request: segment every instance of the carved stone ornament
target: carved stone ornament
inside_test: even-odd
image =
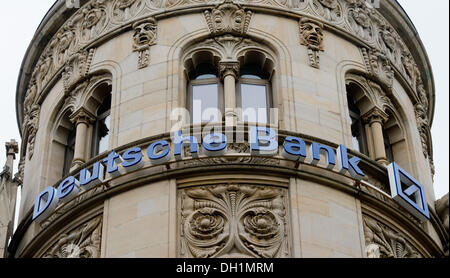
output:
[[[348,15],[347,19],[349,23],[352,30],[359,36],[364,40],[368,41],[372,41],[374,36],[374,32],[370,15],[370,12],[364,0],[345,0],[349,2]]]
[[[341,21],[343,17],[342,8],[340,5],[338,0],[313,0],[313,5],[317,13],[327,20],[332,22]]]
[[[361,48],[362,53],[366,67],[367,71],[371,77],[384,84],[387,88],[391,89],[393,85],[394,75],[394,71],[388,58],[381,53],[376,50],[369,49],[365,48]]]
[[[228,34],[243,35],[247,33],[251,19],[252,15],[252,11],[246,11],[240,6],[235,4],[230,0],[225,0],[224,3],[217,6],[210,11],[205,11],[204,14],[211,34],[215,36],[219,35]]]
[[[74,229],[68,233],[60,235],[58,237],[55,244],[43,255],[43,258],[99,258],[101,250],[100,248],[102,231],[102,216],[98,216],[81,226]]]
[[[179,190],[179,195],[181,206],[180,256],[201,258],[216,257],[261,257],[268,258],[289,256],[289,242],[286,209],[286,201],[287,193],[285,189],[267,186],[243,185],[232,184],[228,185],[223,184],[197,187]]]
[[[419,258],[423,257],[414,246],[409,243],[405,237],[405,236],[397,232],[385,225],[367,216],[363,216],[364,233],[365,239],[367,257],[372,258]]]
[[[151,18],[136,22],[133,26],[134,31],[133,40],[133,51],[139,52],[138,65],[139,69],[147,67],[150,63],[150,46],[155,45],[157,41],[157,24],[155,18]]]
[[[63,82],[65,91],[67,92],[73,88],[73,86],[77,84],[85,78],[88,74],[94,53],[95,49],[91,49],[88,51],[82,51],[72,54],[70,58],[67,62],[62,75]]]
[[[29,112],[25,117],[24,124],[24,138],[27,138],[26,143],[27,141],[28,146],[27,151],[28,155],[28,159],[32,159],[34,152],[34,146],[39,126],[40,110],[40,106],[35,104],[31,108]]]
[[[374,107],[368,112],[362,116],[364,122],[371,124],[375,122],[377,122],[384,123],[388,121],[389,117],[384,111],[377,107]]]
[[[239,76],[240,68],[240,63],[237,61],[224,61],[219,63],[219,70],[222,81],[225,76],[230,75],[234,76],[234,78],[237,78]]]
[[[323,24],[317,21],[306,18],[301,19],[299,24],[300,34],[300,40],[301,44],[307,46],[308,49],[309,65],[315,68],[320,68],[320,61],[319,52],[324,51],[323,38]]]

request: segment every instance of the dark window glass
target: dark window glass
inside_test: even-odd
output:
[[[111,117],[110,113],[111,105],[111,94],[108,94],[104,99],[101,106],[97,109],[97,118],[94,127],[93,141],[92,156],[95,156],[104,152],[108,150],[109,145],[110,127],[110,121]]]
[[[63,177],[69,174],[72,163],[74,158],[74,154],[76,135],[76,128],[74,128],[69,134],[68,136],[66,145],[65,150],[65,154],[63,170]]]
[[[386,157],[389,162],[393,162],[394,160],[394,156],[392,147],[389,136],[385,130],[383,130],[384,143],[386,155]]]
[[[355,102],[353,97],[351,93],[348,93],[347,96],[348,105],[349,109],[352,137],[353,144],[353,148],[363,154],[368,155],[368,150],[365,129],[365,124],[361,117],[361,113]]]

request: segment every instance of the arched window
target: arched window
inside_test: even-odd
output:
[[[271,87],[270,78],[270,74],[254,63],[247,64],[242,67],[240,72],[240,76],[236,90],[236,106],[242,109],[242,121],[248,122],[269,123],[270,109],[273,105]]]
[[[104,152],[108,150],[109,144],[110,129],[111,111],[111,94],[107,94],[104,98],[102,103],[97,110],[93,133],[92,156],[95,156]]]
[[[366,154],[364,155],[369,155],[365,125],[362,118],[361,112],[359,108],[355,99],[356,92],[356,88],[351,85],[347,87],[347,99],[349,111],[349,115],[351,126],[352,138],[353,144],[353,148],[361,153]]]
[[[67,138],[67,142],[65,146],[64,159],[63,173],[63,177],[69,174],[70,170],[72,166],[72,162],[74,158],[75,143],[76,137],[76,130],[74,127],[71,132],[68,134]]]
[[[223,107],[223,86],[219,79],[217,67],[209,63],[202,63],[197,65],[194,69],[189,72],[188,77],[189,78],[187,103],[191,118],[192,124],[199,124],[207,122],[217,122],[222,121]]]

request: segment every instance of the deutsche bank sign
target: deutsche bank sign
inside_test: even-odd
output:
[[[201,150],[197,137],[191,136],[183,136],[180,130],[173,134],[172,142],[174,147],[172,153],[169,141],[163,140],[154,142],[145,150],[146,158],[144,158],[143,149],[136,147],[128,149],[121,155],[113,151],[103,160],[94,163],[90,170],[86,168],[80,171],[78,181],[74,176],[69,176],[60,183],[58,188],[48,187],[37,196],[35,203],[32,220],[40,223],[52,213],[60,202],[64,203],[68,202],[77,196],[81,190],[87,191],[104,182],[106,173],[113,178],[138,170],[145,165],[145,159],[153,165],[160,165],[171,161],[173,157],[178,161],[183,159],[183,150],[185,146],[189,147],[192,157],[199,158],[200,150],[204,156],[222,156],[226,153],[228,144],[227,136],[220,133],[210,133],[203,137]],[[355,156],[349,157],[346,146],[340,145],[336,150],[326,145],[312,142],[308,151],[305,141],[297,137],[289,136],[284,141],[282,148],[281,155],[284,159],[317,165],[322,161],[326,168],[337,171],[343,174],[348,174],[356,180],[361,180],[366,176],[358,166],[361,159]],[[423,221],[429,218],[427,203],[423,186],[397,165],[393,162],[388,168],[392,197],[414,215]],[[266,127],[249,127],[249,139],[251,155],[266,156],[274,156],[278,154],[279,149],[277,132],[273,129]]]

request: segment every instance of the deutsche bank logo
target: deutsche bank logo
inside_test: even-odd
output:
[[[406,209],[412,214],[424,222],[430,219],[427,201],[424,188],[421,184],[405,171],[394,162],[388,166],[388,171],[392,198],[396,201]]]

